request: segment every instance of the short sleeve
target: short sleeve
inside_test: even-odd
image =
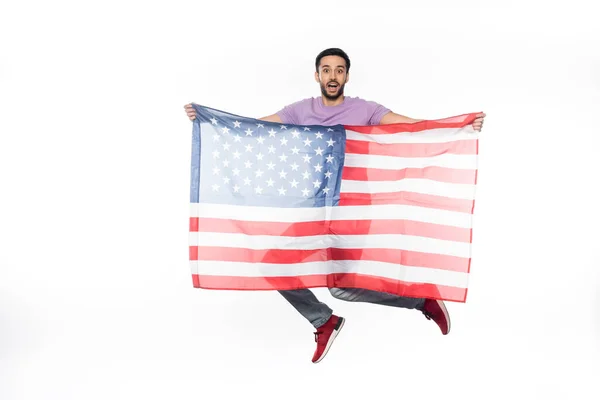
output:
[[[300,102],[296,102],[285,106],[276,113],[279,116],[283,123],[288,124],[298,124],[297,119],[298,121],[297,114],[297,108]]]
[[[369,120],[369,125],[379,125],[383,116],[392,111],[386,107],[382,105],[372,101],[368,101],[369,109],[371,113],[371,116]]]

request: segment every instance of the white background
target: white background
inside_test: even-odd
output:
[[[591,1],[337,1],[236,1],[98,1],[3,2],[0,8],[0,399],[223,399],[227,398],[294,399],[320,398],[519,399],[598,399],[600,368],[599,180],[600,30]],[[488,114],[481,136],[470,287],[467,303],[448,303],[453,327],[448,337],[416,311],[340,302],[321,288],[316,293],[348,321],[325,361],[314,366],[310,361],[314,349],[313,328],[277,292],[233,292],[193,289],[188,262],[189,163],[192,125],[182,109],[190,101],[246,116],[263,117],[294,101],[320,93],[313,77],[315,54],[327,47],[342,47],[353,61],[345,94],[376,101],[410,117],[434,119],[482,110]]]

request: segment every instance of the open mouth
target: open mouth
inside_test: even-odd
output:
[[[327,86],[327,91],[330,92],[336,92],[339,87],[340,86],[336,83],[329,83]]]

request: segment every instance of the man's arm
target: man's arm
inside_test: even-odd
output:
[[[423,119],[415,119],[400,115],[393,112],[389,112],[383,116],[380,122],[381,125],[389,124],[404,123],[413,123],[421,121],[423,121]]]
[[[280,117],[276,114],[271,114],[273,115],[266,116],[258,119],[269,122],[282,123],[282,121]]]

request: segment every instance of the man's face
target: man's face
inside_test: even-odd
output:
[[[331,100],[335,100],[343,95],[344,87],[348,80],[348,73],[347,73],[345,60],[341,57],[337,56],[327,56],[320,59],[319,72],[315,72],[315,79],[320,85],[322,94],[327,98]]]

